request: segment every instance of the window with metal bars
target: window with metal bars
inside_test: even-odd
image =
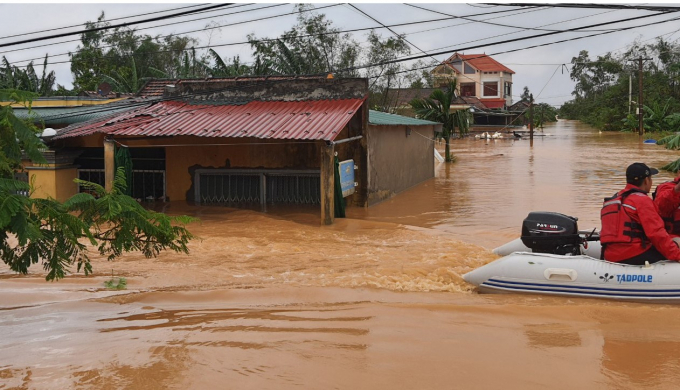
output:
[[[218,174],[201,174],[198,187],[199,195],[197,198],[201,204],[218,204],[249,203],[261,203],[262,198],[261,193],[261,177],[257,174],[229,174],[222,173]]]
[[[164,170],[133,170],[131,188],[131,196],[136,199],[147,201],[164,201],[166,197],[166,179]],[[103,169],[78,169],[78,176],[79,179],[95,183],[105,187],[105,174]],[[83,192],[85,189],[79,186],[79,192]]]
[[[266,180],[267,200],[268,203],[315,204],[320,204],[320,179],[319,175],[309,174],[311,175],[301,175],[265,175]]]
[[[290,204],[320,204],[320,176],[318,171],[238,170],[204,169],[196,171],[194,180],[195,192],[195,199],[202,204],[237,204],[270,203],[279,204],[283,203]]]

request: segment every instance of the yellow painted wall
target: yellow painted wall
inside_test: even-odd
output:
[[[73,181],[77,176],[77,171],[76,167],[61,169],[52,166],[45,169],[35,169],[27,168],[29,175],[29,183],[33,183],[34,187],[34,191],[31,196],[33,198],[53,198],[62,202],[77,193],[77,186]]]
[[[39,100],[34,100],[32,103],[32,107],[67,107],[90,106],[108,104],[122,100],[127,98],[103,99],[95,99],[83,97],[82,99],[61,99]],[[24,107],[24,105],[18,104],[12,104],[12,107]],[[8,102],[0,102],[0,105],[6,105],[11,104]]]
[[[55,171],[55,180],[57,184],[56,189],[56,199],[61,202],[66,200],[77,193],[78,189],[77,185],[73,180],[77,178],[77,169],[74,167],[67,169],[60,169]]]
[[[55,171],[51,170],[29,170],[29,183],[33,183],[34,187],[34,191],[31,195],[32,198],[46,198],[51,197],[56,199],[57,190],[56,189],[56,178]]]

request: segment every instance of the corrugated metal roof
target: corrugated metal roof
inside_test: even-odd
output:
[[[55,139],[84,136],[96,133],[133,136],[172,136],[187,135],[207,137],[224,137],[233,138],[250,137],[268,139],[334,140],[360,107],[365,99],[344,99],[338,100],[294,101],[289,102],[275,101],[255,101],[242,105],[199,105],[176,101],[166,101],[157,103],[104,120],[82,125],[70,126],[59,131]]]
[[[419,119],[398,115],[392,114],[371,110],[369,110],[369,123],[375,125],[411,125],[415,126],[420,125],[435,125],[439,123],[426,120]]]

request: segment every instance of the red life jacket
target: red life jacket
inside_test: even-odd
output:
[[[638,243],[644,249],[649,241],[645,234],[641,224],[637,223],[630,217],[628,209],[632,210],[636,210],[634,206],[625,203],[625,199],[630,195],[636,192],[643,193],[646,192],[636,189],[632,189],[621,194],[616,193],[613,197],[605,198],[601,212],[601,217],[602,227],[600,235],[600,241],[603,247],[611,243]]]
[[[666,230],[669,234],[678,235],[680,236],[680,207],[676,208],[673,213],[670,217],[661,217],[664,222],[664,226]],[[652,195],[652,198],[655,199],[657,194],[657,191],[660,186],[664,184],[669,183],[677,184],[678,180],[667,182],[663,183],[656,187],[655,191]]]

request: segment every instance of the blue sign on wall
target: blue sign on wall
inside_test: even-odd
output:
[[[342,192],[344,197],[351,195],[355,192],[354,165],[354,160],[346,160],[339,163],[339,172]]]

